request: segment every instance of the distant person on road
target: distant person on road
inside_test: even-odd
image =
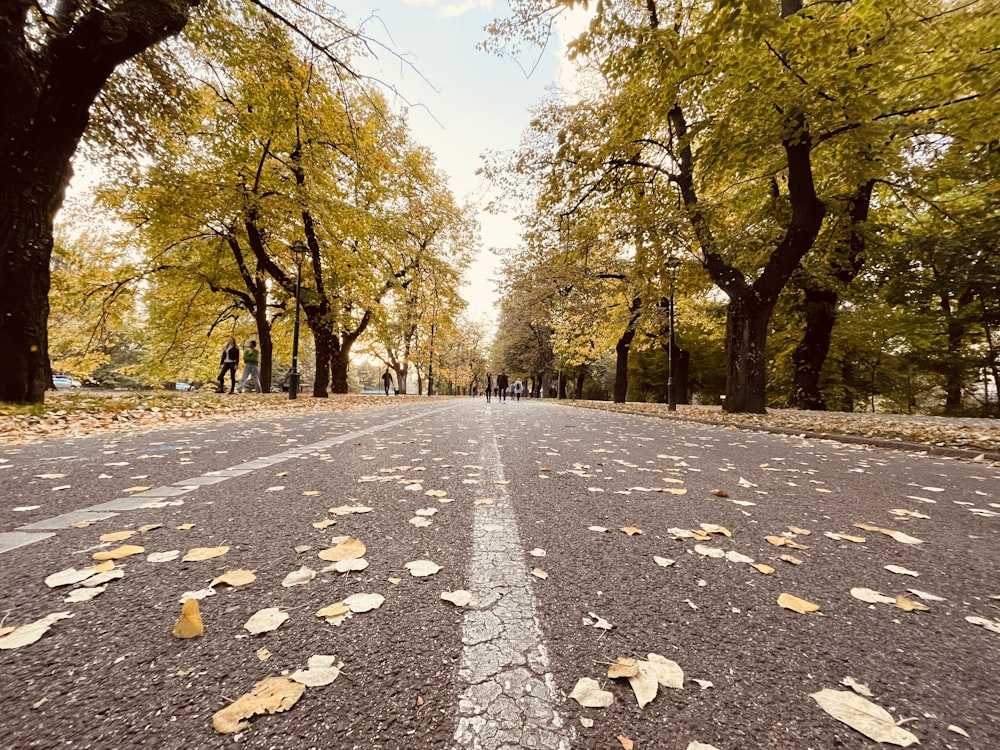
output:
[[[508,377],[504,370],[500,372],[497,376],[496,380],[497,384],[499,398],[502,402],[506,400],[509,383]]]
[[[515,400],[518,401],[520,400],[520,396],[524,389],[521,379],[517,379],[513,385],[512,390]]]
[[[235,338],[230,337],[223,350],[220,359],[220,371],[217,379],[218,387],[216,393],[225,393],[224,382],[225,376],[228,371],[231,383],[229,393],[234,393],[236,382],[236,371],[238,367],[240,356],[240,350],[236,343]]]
[[[241,394],[248,390],[252,392],[262,393],[259,365],[260,363],[260,352],[257,348],[257,341],[251,340],[248,345],[248,349],[243,353],[244,367],[242,377],[237,389]],[[249,379],[249,386],[246,385]]]
[[[389,392],[393,382],[392,376],[388,368],[387,368],[382,377],[385,395],[389,396]]]
[[[485,388],[487,404],[491,401],[491,397],[493,392],[494,382],[492,373],[488,371],[486,374],[486,390]]]

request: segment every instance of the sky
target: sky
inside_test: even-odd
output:
[[[410,126],[414,139],[434,152],[439,169],[448,174],[455,199],[477,206],[482,246],[468,275],[463,295],[469,303],[470,318],[495,322],[497,296],[492,280],[498,273],[498,259],[489,249],[517,246],[521,230],[512,216],[494,216],[484,210],[493,192],[477,173],[483,153],[515,149],[530,119],[530,110],[561,75],[559,43],[554,40],[547,50],[530,49],[518,59],[503,57],[476,48],[488,37],[485,27],[495,19],[508,15],[506,0],[382,0],[377,6],[348,0],[339,5],[354,25],[363,21],[366,33],[393,49],[404,61],[388,51],[378,51],[378,61],[371,61],[384,81],[393,84],[409,104]]]

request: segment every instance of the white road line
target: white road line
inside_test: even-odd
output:
[[[484,420],[483,438],[480,445],[480,462],[483,468],[485,494],[493,498],[493,505],[477,505],[473,525],[473,551],[468,573],[469,587],[475,598],[464,618],[462,634],[464,649],[458,678],[467,684],[459,701],[459,722],[454,738],[459,747],[486,750],[537,748],[544,750],[568,750],[572,735],[556,708],[558,693],[549,666],[536,605],[524,559],[515,513],[505,489],[503,469],[492,425]]]

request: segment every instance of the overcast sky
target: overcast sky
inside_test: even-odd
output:
[[[485,26],[508,13],[506,0],[383,0],[374,6],[349,0],[340,6],[355,24],[373,15],[365,24],[366,33],[392,47],[419,71],[419,75],[387,51],[379,52],[380,75],[397,87],[410,103],[410,126],[416,140],[434,151],[439,168],[450,176],[452,189],[458,201],[470,201],[480,207],[482,249],[470,273],[464,296],[469,300],[471,317],[493,319],[496,299],[491,279],[495,276],[496,259],[488,248],[517,246],[520,231],[512,218],[493,216],[482,210],[489,198],[488,187],[475,173],[482,163],[480,156],[486,152],[516,148],[529,121],[529,109],[541,99],[560,74],[559,51],[555,42],[546,50],[532,49],[517,60],[488,53],[477,48],[488,37]]]

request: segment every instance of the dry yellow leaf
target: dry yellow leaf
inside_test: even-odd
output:
[[[142,535],[152,530],[162,527],[162,524],[156,523],[152,524],[147,524],[142,526],[137,529]]]
[[[790,594],[784,593],[779,595],[777,602],[781,607],[800,613],[807,613],[817,611],[821,608],[819,605],[813,603]]]
[[[332,618],[341,617],[351,612],[350,607],[343,602],[339,602],[323,608],[315,613],[317,617],[328,618]]]
[[[324,549],[318,553],[319,558],[324,560],[333,562],[352,559],[358,559],[364,557],[366,550],[366,545],[359,540],[352,538],[348,538],[332,548]]]
[[[218,585],[226,585],[234,587],[248,584],[256,580],[255,571],[243,569],[235,569],[227,572],[217,577],[209,584],[209,588],[213,588]]]
[[[787,526],[788,530],[798,535],[810,535],[811,531],[799,527],[793,526]]]
[[[664,490],[668,493],[675,495],[687,495],[687,489],[683,488],[667,488]]]
[[[100,542],[119,542],[134,536],[136,532],[133,530],[126,530],[125,531],[113,532],[104,534],[99,537]]]
[[[316,496],[320,494],[320,491],[316,490],[307,490],[302,492],[303,497],[304,496]]]
[[[202,636],[204,632],[203,622],[200,613],[198,602],[196,599],[190,598],[185,600],[182,606],[182,612],[180,617],[173,627],[172,633],[175,637],[183,639]]]
[[[76,521],[69,525],[73,528],[85,528],[95,523],[95,521],[89,520],[82,520],[80,521]]]
[[[261,661],[265,661],[271,657],[271,652],[267,648],[263,647],[255,651],[257,658]]]
[[[784,561],[794,565],[798,565],[802,564],[802,560],[791,555],[785,554],[780,556],[780,559]]]
[[[130,493],[131,492],[140,492],[145,491],[151,488],[148,486],[134,486],[127,488],[123,489],[122,492]]]
[[[10,626],[4,626],[0,628],[0,638],[13,632],[17,628]]]
[[[629,536],[637,535],[641,535],[644,533],[640,528],[628,526],[630,527],[621,527],[620,530]]]
[[[774,568],[766,564],[760,563],[753,563],[752,566],[753,567],[763,574],[768,575],[772,574],[776,571]]]
[[[271,714],[286,711],[294,705],[306,690],[306,686],[283,676],[268,678],[257,683],[251,692],[244,695],[228,706],[213,715],[213,727],[219,733],[234,733],[244,730],[249,726],[246,720],[256,715],[266,713]]]
[[[900,609],[908,612],[917,610],[918,611],[929,611],[929,607],[919,602],[910,599],[901,595],[897,595],[895,602],[895,606]]]
[[[318,522],[311,523],[313,527],[319,529],[323,529],[335,524],[336,524],[336,521],[332,519],[325,519]]]
[[[639,663],[635,658],[619,657],[616,661],[609,666],[607,676],[612,679],[632,677],[639,675]]]
[[[107,572],[115,568],[115,562],[112,560],[108,560],[95,565],[84,567],[84,570],[91,571],[95,574]]]
[[[493,505],[493,498],[479,498],[474,501],[474,505]]]
[[[193,523],[187,523],[179,525],[175,528],[178,530],[189,530],[193,528],[194,528],[195,524]]]
[[[794,549],[802,549],[800,550],[808,549],[808,547],[800,544],[786,537],[780,536],[772,536],[766,536],[766,541],[775,546],[782,546]]]
[[[627,737],[623,735],[618,735],[617,738],[622,746],[623,750],[633,750],[634,746],[634,741]]]
[[[877,532],[886,534],[892,531],[885,529],[881,527],[875,526],[865,523],[856,523],[852,525],[857,528],[871,532]]]
[[[549,574],[541,568],[535,567],[531,572],[531,574],[543,580],[548,578]]]
[[[700,526],[701,530],[709,534],[713,533],[723,535],[729,538],[733,537],[731,533],[726,527],[717,524],[703,523]]]
[[[227,546],[221,546],[219,547],[211,547],[193,548],[188,551],[186,555],[182,558],[182,562],[191,561],[203,561],[219,557],[227,553],[231,549]]]
[[[100,561],[115,560],[122,559],[145,551],[144,547],[135,545],[123,545],[123,546],[110,550],[98,552],[93,555],[92,559]]]

